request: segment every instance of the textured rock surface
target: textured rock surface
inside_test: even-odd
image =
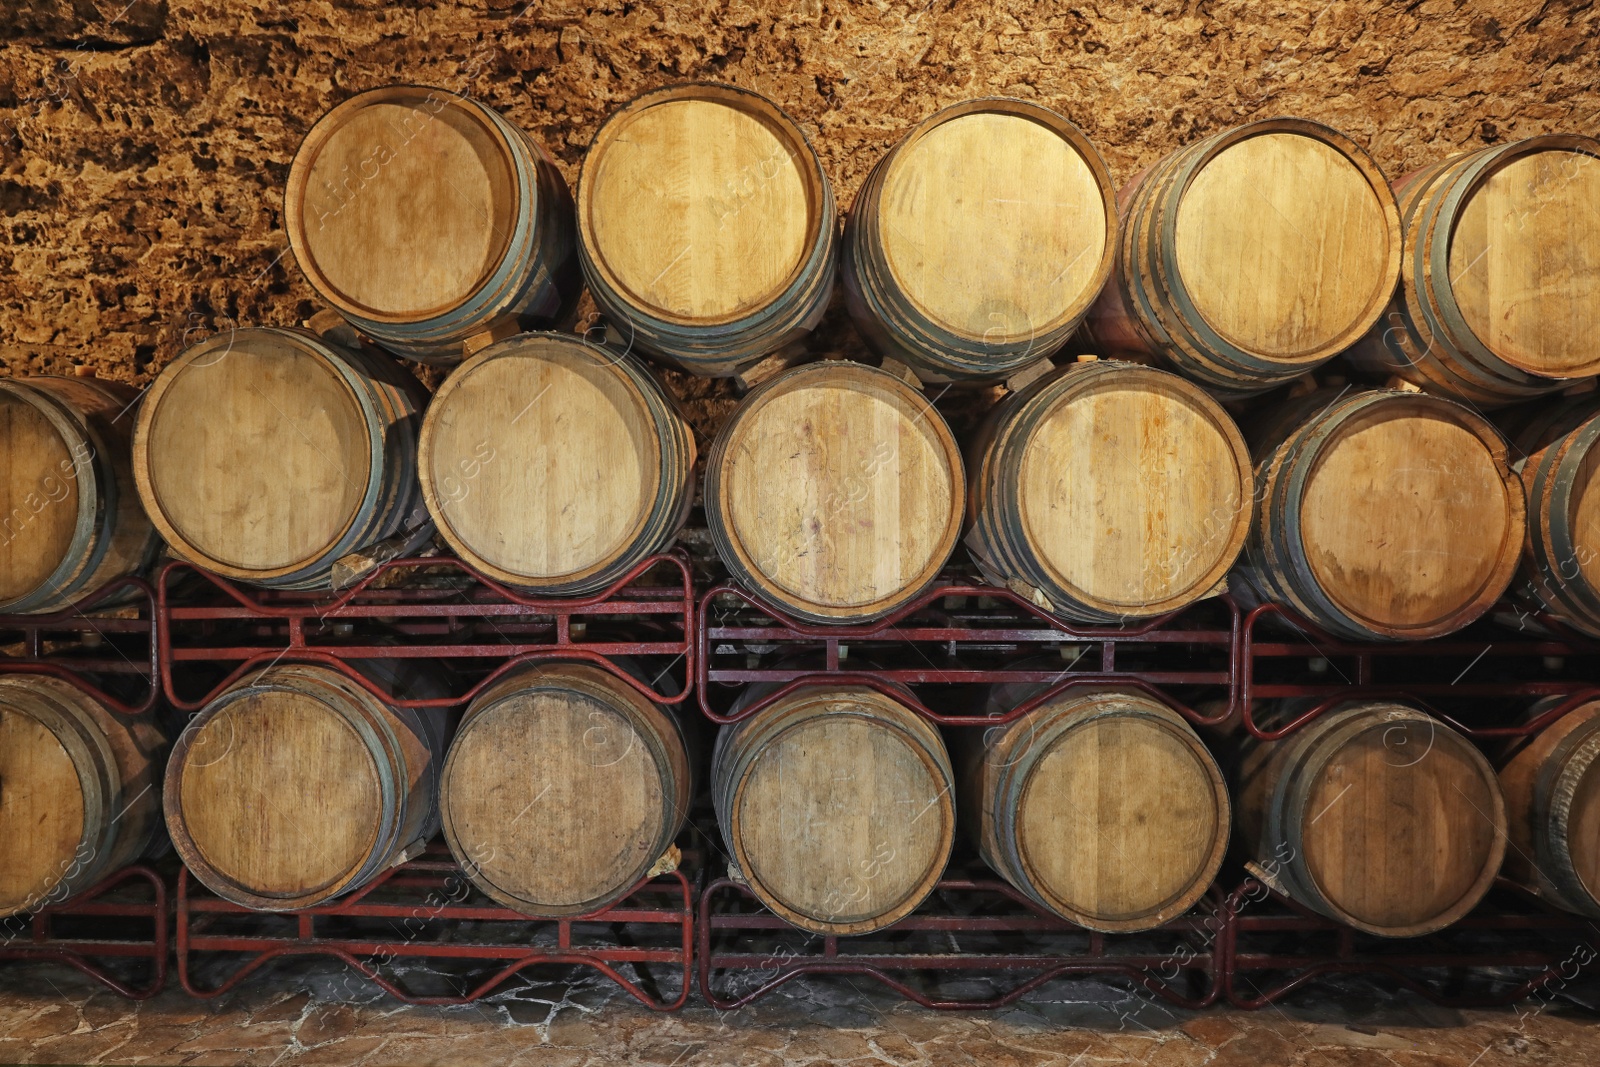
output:
[[[577,1067],[630,1063],[667,1067],[796,1067],[842,1063],[857,1067],[1446,1067],[1516,1067],[1591,1064],[1600,1059],[1600,1029],[1562,1000],[1533,1002],[1519,1010],[1453,1012],[1366,986],[1347,986],[1342,996],[1252,1013],[1216,1009],[1203,1013],[1173,1012],[1092,980],[1052,984],[1014,1008],[994,1013],[936,1013],[900,1003],[866,980],[798,981],[742,1010],[719,1013],[695,998],[681,1014],[652,1014],[604,980],[545,972],[473,1006],[412,1008],[380,996],[347,969],[331,964],[280,965],[218,1001],[196,1002],[173,988],[143,1005],[120,1000],[61,966],[11,964],[0,973],[0,1063],[40,1063],[336,1065],[343,1067],[526,1065]]]
[[[845,4],[836,0],[583,2],[312,0],[246,5],[214,0],[9,0],[0,27],[0,226],[0,352],[12,373],[66,372],[87,364],[104,376],[144,383],[186,343],[228,325],[297,322],[316,309],[283,236],[281,184],[298,141],[322,111],[355,91],[399,80],[441,85],[485,99],[544,141],[573,179],[586,144],[608,111],[637,93],[674,80],[723,79],[770,95],[808,128],[846,206],[870,166],[909,126],[941,106],[972,96],[1002,94],[1036,100],[1064,112],[1096,140],[1119,180],[1199,135],[1253,118],[1288,113],[1326,120],[1364,141],[1391,176],[1468,147],[1554,130],[1600,131],[1600,13],[1592,3],[1428,0],[1418,3],[1212,0],[1072,6],[1023,0]],[[836,306],[817,339],[820,349],[853,352],[860,345]],[[725,388],[693,382],[696,397],[726,397]],[[702,418],[726,409],[723,400],[695,405]]]

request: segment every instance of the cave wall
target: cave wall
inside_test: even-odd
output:
[[[6,0],[0,19],[0,352],[11,374],[66,373],[87,365],[101,376],[144,384],[186,344],[231,325],[298,323],[318,308],[282,232],[282,184],[298,142],[323,111],[354,92],[399,80],[443,86],[487,101],[544,142],[574,181],[586,144],[609,111],[640,92],[682,79],[725,80],[776,99],[810,134],[844,208],[881,152],[938,107],[981,94],[1023,97],[1059,110],[1088,132],[1121,182],[1166,153],[1210,132],[1256,118],[1290,113],[1329,122],[1365,143],[1391,178],[1454,152],[1553,130],[1600,134],[1600,14],[1593,3],[1425,0],[1419,3],[1209,0],[1136,4],[974,0],[849,4],[837,0],[584,2],[304,0],[249,4],[211,0]],[[850,353],[862,350],[838,305],[818,333],[820,350]],[[720,386],[688,382],[690,391],[721,409],[728,395]]]

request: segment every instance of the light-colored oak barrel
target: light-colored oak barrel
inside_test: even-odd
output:
[[[153,558],[160,543],[139,502],[129,462],[132,411],[137,395],[131,387],[89,378],[36,377],[0,380],[0,575],[0,613],[38,613],[58,610],[118,577],[141,571]]]
[[[1509,840],[1504,874],[1559,908],[1600,919],[1600,761],[1600,702],[1591,701],[1573,709],[1521,745],[1500,766],[1499,779],[1508,812]],[[1536,716],[1549,702],[1544,700],[1529,711]]]
[[[1039,905],[1074,923],[1108,933],[1152,929],[1184,913],[1202,897],[1217,874],[1230,838],[1230,804],[1221,770],[1194,730],[1172,709],[1138,692],[1105,689],[1067,691],[1009,724],[984,731],[963,762],[961,817],[986,863]],[[1038,694],[1040,686],[1005,686],[991,698],[990,711],[1007,711]]]
[[[1515,572],[1526,528],[1524,497],[1500,434],[1480,415],[1441,397],[1395,390],[1328,391],[1311,394],[1273,414],[1268,431],[1255,436],[1256,509],[1234,591],[1279,602],[1333,634],[1356,640],[1424,639],[1454,632],[1480,617],[1505,592]]]
[[[1243,437],[1223,407],[1194,384],[1162,370],[1121,362],[1081,362],[1047,375],[1002,401],[970,450],[971,528],[966,542],[975,561],[993,583],[1007,585],[1047,610],[1082,622],[1107,623],[1168,613],[1215,591],[1238,556],[1249,528],[1253,487],[1250,456]]]
[[[816,326],[829,300],[836,268],[838,225],[831,187],[804,133],[777,106],[755,93],[725,85],[697,83],[673,86],[645,94],[612,115],[595,135],[584,161],[577,193],[579,248],[584,277],[597,306],[610,318],[628,346],[696,374],[723,377],[799,339]]]
[[[356,889],[402,859],[416,854],[438,830],[438,773],[449,735],[442,715],[391,706],[339,672],[318,665],[280,664],[247,675],[199,711],[175,743],[165,776],[164,811],[172,842],[191,873],[219,896],[253,909],[279,911],[310,907]]]
[[[58,904],[161,845],[159,775],[165,739],[147,717],[120,718],[72,685],[45,676],[4,676],[0,678],[0,839],[5,841],[4,862],[0,864],[0,917]]]
[[[1574,380],[1600,375],[1600,350],[1593,341],[1600,332],[1600,140],[1576,134],[1550,134],[1459,155],[1414,173],[1397,184],[1407,238],[1401,284],[1384,316],[1349,356],[1359,367],[1399,375],[1425,389],[1483,406],[1500,405],[1563,388]]]
[[[707,458],[703,492],[709,532],[722,560],[738,581],[784,612],[817,622],[860,622],[883,616],[927,588],[950,556],[960,532],[965,495],[961,455],[950,430],[926,396],[887,372],[848,361],[826,361],[800,367],[769,380],[748,394],[718,436]]]
[[[552,663],[528,667],[506,676],[472,702],[451,745],[441,779],[440,804],[446,841],[470,880],[497,902],[533,917],[562,917],[594,912],[620,900],[671,847],[686,818],[693,780],[685,742],[676,717],[609,673],[589,665]]]
[[[1118,229],[1115,185],[1103,158],[1080,129],[1055,112],[1023,100],[973,99],[942,110],[920,124],[883,156],[858,192],[845,229],[842,270],[848,307],[858,330],[876,352],[912,367],[927,381],[1000,378],[1059,349],[1074,332],[1110,274]]]
[[[871,933],[906,917],[931,892],[945,868],[953,844],[955,823],[952,768],[938,731],[915,712],[873,689],[850,686],[806,686],[718,734],[712,770],[712,795],[722,836],[739,874],[763,904],[791,925],[816,933],[846,935]],[[754,695],[748,690],[738,706],[747,706]]]
[[[1112,278],[1091,311],[1087,326],[1090,339],[1106,353],[1141,352],[1158,356],[1179,372],[1225,395],[1240,396],[1262,392],[1304,374],[1353,344],[1375,323],[1395,289],[1402,253],[1400,220],[1395,199],[1383,174],[1361,146],[1333,128],[1304,119],[1274,117],[1218,133],[1164,158],[1125,187],[1119,199],[1124,222]]]
[[[1586,420],[1531,455],[1521,467],[1520,476],[1526,495],[1528,532],[1517,589],[1520,596],[1591,636],[1600,637],[1600,411],[1592,411]]]
[[[153,523],[176,554],[220,575],[260,585],[300,589],[328,587],[333,563],[349,553],[426,524],[427,516],[416,474],[416,440],[427,391],[399,365],[378,354],[343,348],[300,329],[258,328],[217,335],[186,350],[163,370],[144,397],[134,437],[134,466],[140,496]]]
[[[1419,711],[1396,703],[1349,703],[1328,712],[1282,740],[1252,745],[1243,754],[1234,800],[1238,829],[1247,852],[1288,896],[1327,917],[1378,936],[1419,936],[1445,927],[1469,912],[1494,882],[1506,849],[1506,806],[1492,766],[1466,738]],[[1274,725],[1274,709],[1267,709],[1260,720]]]
[[[524,334],[490,345],[456,369],[438,390],[427,411],[418,447],[422,492],[439,531],[462,559],[495,579],[550,595],[586,593],[606,587],[644,557],[666,546],[686,516],[691,502],[696,451],[690,424],[643,366],[631,357],[567,334]]]
[[[541,145],[485,105],[443,89],[393,85],[359,94],[332,109],[313,126],[292,162],[285,194],[285,224],[293,252],[311,286],[359,331],[395,353],[424,362],[452,363],[462,357],[464,340],[554,324],[568,316],[580,293],[572,197],[555,163]]]

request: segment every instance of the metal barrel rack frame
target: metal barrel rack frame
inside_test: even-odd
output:
[[[161,685],[173,707],[194,712],[250,671],[278,662],[313,663],[337,670],[395,705],[442,712],[465,705],[507,673],[531,662],[577,661],[603,668],[658,703],[677,704],[688,699],[693,678],[694,598],[690,567],[684,556],[670,552],[646,558],[606,589],[592,595],[560,599],[529,596],[492,581],[450,557],[407,558],[385,562],[339,593],[285,592],[241,586],[182,562],[165,567],[156,586]],[[693,897],[689,878],[677,871],[638,884],[623,901],[595,915],[554,921],[528,917],[484,899],[437,842],[428,853],[396,867],[351,896],[300,912],[254,912],[213,896],[184,870],[178,880],[178,970],[184,989],[195,996],[213,997],[234,987],[269,962],[288,956],[332,956],[396,998],[418,1003],[460,1003],[487,996],[522,970],[541,965],[576,965],[598,971],[654,1010],[672,1010],[684,1004],[691,981]],[[431,661],[443,684],[443,691],[421,696],[389,692],[376,676],[398,661]],[[446,987],[427,991],[406,983],[406,961],[426,961]],[[663,969],[682,975],[675,991],[662,993],[656,980]],[[208,984],[231,957],[232,970]]]
[[[1008,589],[985,585],[953,583],[935,586],[881,621],[862,625],[828,626],[808,623],[776,613],[736,586],[721,584],[701,596],[695,660],[700,707],[712,722],[729,723],[751,716],[801,685],[818,682],[866,685],[903,701],[909,687],[913,708],[937,723],[952,726],[992,726],[1014,721],[1065,690],[1090,686],[1129,686],[1165,702],[1199,726],[1224,722],[1238,699],[1234,654],[1242,613],[1227,596],[1205,600],[1174,613],[1122,627],[1076,625],[1057,619]],[[1046,683],[1043,691],[1002,716],[983,716],[977,695],[989,684]],[[730,711],[738,686],[776,682],[775,689],[735,713]],[[1060,667],[1030,662],[1053,652],[1060,654]]]
[[[558,599],[528,596],[482,576],[451,557],[396,559],[379,565],[347,590],[334,594],[278,591],[241,586],[180,561],[163,569],[156,587],[161,683],[173,707],[194,712],[246,673],[276,662],[316,663],[339,670],[381,698],[409,708],[461,707],[505,674],[528,662],[558,660],[586,662],[608,670],[660,704],[685,701],[693,679],[694,597],[689,563],[679,554],[659,554],[641,561],[609,588],[585,597]],[[361,663],[429,659],[447,670],[449,694],[414,698],[390,693],[362,670]],[[618,659],[635,660],[651,671],[641,680],[618,666]]]
[[[1351,642],[1332,637],[1287,609],[1271,603],[1250,610],[1242,621],[1239,650],[1239,702],[1246,730],[1267,741],[1288,735],[1346,700],[1394,700],[1410,704],[1478,740],[1509,739],[1535,733],[1582,702],[1600,695],[1600,642],[1577,635],[1550,618],[1507,604],[1456,635],[1427,641],[1383,644]],[[1288,722],[1268,728],[1256,722],[1255,702],[1289,698],[1305,703]],[[1534,720],[1514,721],[1519,714],[1537,700],[1556,697]]]
[[[1239,650],[1241,724],[1255,737],[1272,740],[1288,736],[1346,700],[1390,700],[1414,706],[1476,741],[1492,744],[1537,733],[1580,704],[1600,695],[1600,643],[1573,633],[1556,620],[1504,603],[1487,617],[1449,638],[1398,644],[1355,643],[1332,637],[1285,608],[1267,603],[1244,615]],[[1593,962],[1600,954],[1600,924],[1550,907],[1520,887],[1502,878],[1471,914],[1424,938],[1376,938],[1316,914],[1249,876],[1225,900],[1227,919],[1221,968],[1223,995],[1230,1004],[1249,1009],[1265,1007],[1331,974],[1365,974],[1451,1007],[1499,1006],[1597,980]],[[1298,700],[1292,714],[1269,726],[1257,721],[1256,701]],[[1525,712],[1540,700],[1547,702],[1535,716]]]
[[[0,960],[53,962],[71,967],[122,996],[139,1001],[150,998],[165,988],[171,944],[169,899],[166,880],[149,866],[135,865],[116,871],[94,886],[61,903],[46,906],[32,913],[0,920]]]
[[[323,956],[343,961],[363,980],[406,1002],[418,1004],[463,1004],[488,996],[523,971],[555,965],[584,967],[600,973],[653,1011],[673,1011],[685,1004],[691,985],[694,903],[690,880],[680,871],[641,881],[619,903],[594,914],[558,920],[533,919],[490,902],[472,886],[453,859],[437,845],[420,857],[395,867],[355,893],[332,903],[290,913],[256,912],[213,896],[184,870],[179,873],[177,900],[178,976],[186,993],[206,999],[224,994],[267,965],[289,957]]]
[[[66,609],[38,615],[0,615],[0,674],[44,675],[72,684],[120,716],[146,715],[156,707],[160,694],[154,589],[139,577],[124,577],[111,582]],[[141,1000],[156,995],[165,986],[170,946],[169,901],[166,881],[147,865],[133,865],[114,872],[72,898],[47,905],[30,914],[0,919],[0,960],[53,962],[72,967],[122,996]]]
[[[155,592],[149,582],[137,577],[123,577],[109,583],[67,608],[48,614],[0,615],[0,674],[29,674],[49,676],[74,685],[118,715],[135,716],[153,711],[161,694]]]
[[[1236,646],[1242,615],[1231,598],[1213,598],[1167,616],[1119,627],[1075,625],[1058,620],[1009,590],[957,580],[931,589],[879,622],[825,627],[783,616],[734,585],[718,585],[702,595],[698,614],[696,680],[701,711],[714,723],[735,723],[801,686],[818,682],[872,686],[945,726],[990,726],[1012,721],[1063,691],[1095,685],[1135,688],[1164,702],[1198,725],[1222,723],[1237,703]],[[1114,976],[1175,1005],[1200,1009],[1219,998],[1220,893],[1214,888],[1192,911],[1151,932],[1103,935],[1046,913],[975,860],[969,869],[952,868],[917,912],[876,934],[849,938],[798,931],[760,905],[746,887],[725,877],[707,880],[700,897],[697,968],[701,992],[712,1005],[726,1010],[748,1004],[801,975],[867,976],[924,1007],[955,1010],[1005,1007],[1056,978],[1077,975]],[[1003,716],[982,715],[984,687],[1017,682],[1044,684],[1041,692]],[[772,691],[735,712],[732,704],[743,686],[768,683]]]
[[[1202,1009],[1219,997],[1218,968],[1223,925],[1216,889],[1191,912],[1157,929],[1139,934],[1106,934],[1085,929],[1044,912],[1010,886],[979,866],[968,875],[947,875],[917,912],[878,934],[854,937],[809,934],[790,926],[757,903],[749,890],[727,878],[714,879],[702,890],[698,920],[697,972],[702,995],[718,1010],[741,1008],[804,974],[870,978],[923,1007],[942,1010],[980,1010],[1006,1007],[1054,979],[1077,974],[1125,978],[1140,990],[1182,1008]]]
[[[1419,938],[1389,939],[1370,936],[1311,912],[1254,879],[1248,879],[1226,898],[1227,923],[1222,945],[1222,992],[1228,1004],[1251,1010],[1267,1007],[1326,976],[1361,973],[1383,982],[1385,988],[1401,987],[1445,1007],[1466,1008],[1508,1005],[1542,993],[1551,997],[1581,981],[1593,990],[1596,980],[1595,960],[1600,957],[1600,923],[1550,908],[1517,886],[1501,880],[1474,912],[1436,934]]]

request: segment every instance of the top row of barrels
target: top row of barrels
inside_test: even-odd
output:
[[[841,232],[830,181],[800,127],[766,98],[728,85],[684,84],[646,94],[616,112],[598,130],[583,162],[575,200],[546,150],[485,105],[440,89],[395,86],[362,93],[332,109],[311,130],[292,163],[286,194],[286,223],[294,253],[312,286],[362,334],[404,358],[447,364],[517,331],[570,325],[582,286],[633,350],[698,375],[731,376],[802,339],[818,323],[840,274],[852,320],[873,351],[910,367],[922,381],[1001,381],[1073,339],[1104,354],[1155,360],[1226,398],[1264,393],[1344,352],[1356,365],[1480,407],[1510,404],[1600,374],[1600,141],[1575,134],[1550,134],[1455,156],[1390,184],[1364,148],[1341,132],[1304,118],[1268,118],[1212,135],[1159,160],[1118,192],[1101,154],[1077,126],[1046,108],[1016,99],[971,99],[930,116],[892,147],[866,177]]]

